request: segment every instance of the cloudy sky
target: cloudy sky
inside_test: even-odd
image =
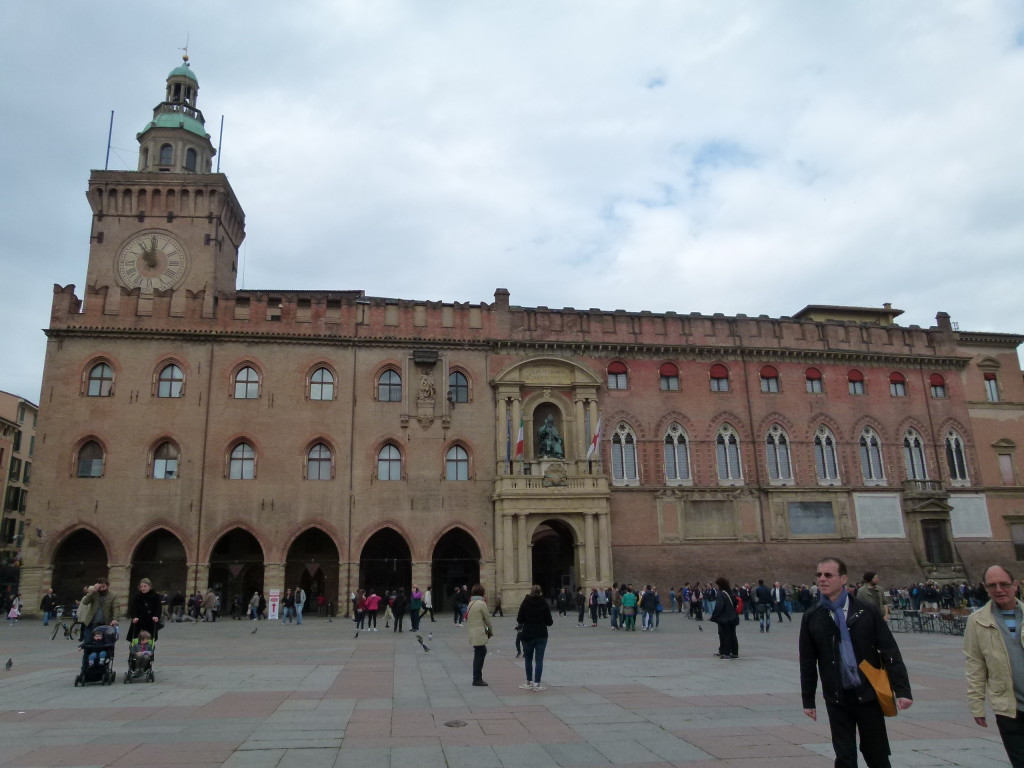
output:
[[[628,1],[334,0],[283,3],[251,0],[175,4],[53,1],[2,4],[0,248],[0,389],[38,399],[53,283],[84,285],[91,215],[84,195],[90,170],[104,167],[110,111],[116,112],[109,169],[136,169],[138,133],[150,118],[186,42],[200,85],[199,104],[215,142],[224,115],[222,164],[248,217],[240,286],[253,289],[362,289],[373,296],[489,303],[496,287],[508,288],[516,305],[786,316],[811,303],[897,306],[904,324],[931,325],[941,309],[964,329],[1024,333],[1024,4],[1017,2]]]

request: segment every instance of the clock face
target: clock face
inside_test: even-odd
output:
[[[134,237],[120,249],[117,259],[117,272],[123,284],[130,289],[138,287],[144,293],[151,293],[155,290],[168,290],[181,283],[186,274],[188,263],[184,248],[177,240],[163,232],[149,232]]]

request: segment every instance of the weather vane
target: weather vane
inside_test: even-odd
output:
[[[189,39],[189,34],[187,34],[186,39],[186,43],[184,47],[178,49],[184,51],[182,59],[183,58],[184,63],[189,61],[188,51]]]

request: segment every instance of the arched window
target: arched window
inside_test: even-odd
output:
[[[928,478],[923,441],[919,433],[910,428],[906,433],[903,440],[903,447],[906,475],[908,480],[924,480]]]
[[[110,365],[106,363],[98,363],[91,368],[88,376],[87,391],[87,395],[91,397],[106,397],[111,396],[113,383],[113,371]]]
[[[946,398],[946,383],[944,378],[941,374],[933,373],[930,377],[930,390],[932,398]]]
[[[159,164],[162,165],[170,165],[173,161],[173,149],[171,144],[164,144],[160,147]]]
[[[186,152],[185,169],[191,172],[195,172],[197,164],[197,154],[195,149],[189,148]]]
[[[630,428],[624,423],[620,423],[613,434],[611,441],[612,474],[613,484],[623,486],[638,484],[638,469],[636,449],[636,439]]]
[[[714,392],[725,392],[729,391],[729,373],[727,367],[722,364],[715,364],[711,366],[709,373],[710,381],[710,389]]]
[[[396,371],[392,369],[387,369],[380,374],[378,381],[378,400],[382,402],[401,402],[402,398],[402,383],[400,374]]]
[[[77,469],[77,477],[82,478],[89,478],[102,477],[104,468],[104,451],[98,442],[91,440],[82,445],[78,452]]]
[[[814,367],[806,369],[805,374],[806,391],[809,393],[823,393],[823,377],[820,370]]]
[[[334,399],[334,375],[326,367],[320,367],[315,370],[310,378],[310,400],[319,401],[329,401]]]
[[[907,395],[906,378],[901,372],[893,372],[889,375],[890,389],[890,394],[894,397],[903,397]]]
[[[883,485],[885,481],[880,445],[880,441],[876,433],[868,426],[863,430],[859,442],[860,459],[863,478],[865,485]]]
[[[255,475],[256,454],[254,448],[247,442],[240,442],[232,448],[230,455],[229,468],[229,479],[238,480],[249,480],[254,479]]]
[[[469,386],[467,377],[462,372],[456,371],[452,371],[449,375],[449,385],[450,401],[453,403],[469,403]]]
[[[766,451],[769,480],[778,483],[785,483],[793,480],[790,449],[787,435],[780,425],[774,424],[769,430],[766,437]]]
[[[152,479],[174,479],[178,477],[179,457],[179,448],[169,441],[160,444],[154,452],[153,456],[152,475]]]
[[[849,394],[854,395],[865,395],[865,382],[863,373],[858,370],[854,369],[848,372],[848,376]]]
[[[333,459],[331,450],[327,445],[322,442],[318,442],[307,452],[306,473],[306,480],[331,480]]]
[[[674,423],[669,427],[664,440],[664,463],[666,480],[668,484],[688,483],[692,480],[690,466],[689,448],[687,435],[679,424]]]
[[[680,381],[678,368],[675,364],[666,362],[660,366],[659,375],[659,387],[661,391],[678,391],[680,388]]]
[[[178,398],[182,396],[183,392],[184,376],[181,368],[175,364],[168,364],[162,368],[158,376],[157,389],[157,397],[162,398]]]
[[[723,482],[733,482],[742,480],[742,470],[740,460],[738,435],[731,425],[726,424],[721,427],[716,438],[716,450],[717,468],[719,480]]]
[[[946,434],[945,443],[946,458],[950,479],[955,482],[965,483],[969,482],[963,440],[957,431],[951,430]]]
[[[258,372],[252,366],[245,366],[238,371],[235,375],[234,382],[234,398],[239,399],[255,399],[259,397],[260,381]]]
[[[445,464],[446,468],[446,480],[453,481],[464,481],[469,479],[469,456],[467,451],[462,447],[457,445],[452,447],[447,451]]]
[[[619,361],[615,361],[610,363],[607,370],[608,382],[608,389],[613,390],[623,390],[628,388],[628,372],[625,364]]]
[[[761,390],[764,393],[776,393],[780,391],[780,382],[778,370],[774,366],[766,365],[761,368],[759,374]]]
[[[819,426],[816,432],[814,440],[814,450],[816,473],[819,484],[838,484],[840,480],[838,466],[836,443],[833,433],[826,426]]]
[[[401,480],[402,468],[402,458],[401,453],[397,447],[391,444],[386,444],[379,452],[377,458],[377,479],[383,481]]]

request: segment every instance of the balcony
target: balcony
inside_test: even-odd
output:
[[[945,500],[949,498],[949,494],[944,487],[943,482],[936,480],[904,480],[902,483],[903,494],[906,499],[936,499]]]

